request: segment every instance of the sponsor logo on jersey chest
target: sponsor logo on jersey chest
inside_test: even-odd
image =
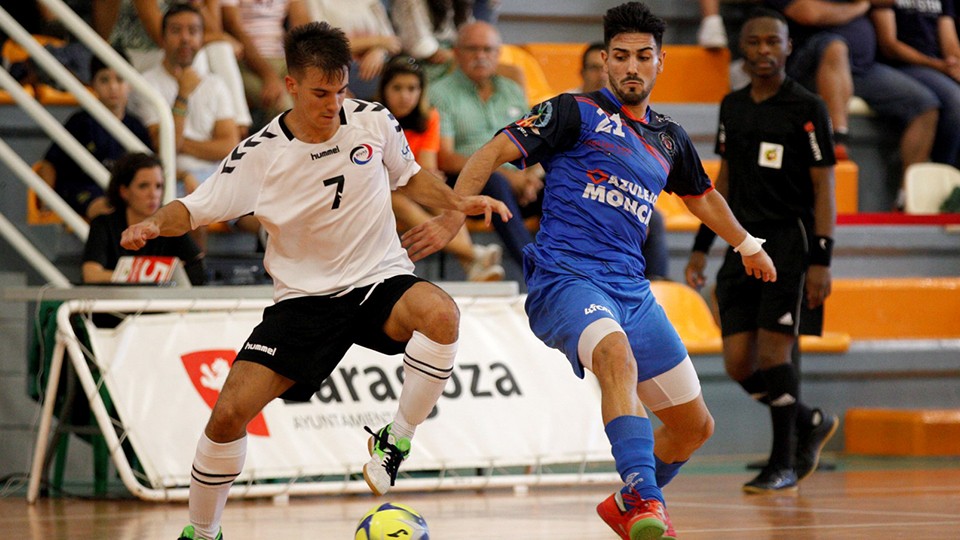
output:
[[[350,152],[350,159],[354,164],[362,166],[370,162],[373,157],[373,146],[363,143],[353,148]]]

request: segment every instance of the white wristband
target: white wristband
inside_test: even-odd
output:
[[[761,246],[765,241],[765,239],[752,237],[749,233],[746,237],[739,245],[734,248],[734,251],[746,256],[751,256],[761,251]]]

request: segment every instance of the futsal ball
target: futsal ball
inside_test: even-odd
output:
[[[397,503],[384,503],[374,507],[368,511],[360,521],[355,531],[355,540],[389,540],[393,539],[408,540],[429,540],[429,530],[425,520],[417,511],[406,505]]]

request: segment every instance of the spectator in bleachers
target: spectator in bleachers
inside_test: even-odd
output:
[[[253,109],[261,111],[267,120],[292,107],[292,101],[285,88],[284,79],[287,73],[283,47],[286,22],[293,28],[310,21],[309,11],[304,0],[278,0],[268,3],[255,0],[221,0],[224,29],[240,42],[243,48],[241,72],[247,102]]]
[[[471,20],[470,0],[391,0],[390,16],[405,53],[423,62],[429,80],[433,81],[447,74],[454,66],[453,46],[457,38],[457,29]]]
[[[904,170],[911,164],[929,160],[937,124],[939,101],[932,92],[904,73],[876,61],[876,34],[867,14],[874,4],[880,5],[889,4],[889,0],[864,0],[844,1],[822,0],[765,0],[768,5],[782,12],[788,20],[794,47],[787,65],[787,74],[822,97],[826,103],[832,121],[837,159],[847,159],[846,145],[849,136],[848,103],[853,94],[861,98],[880,116],[894,119],[903,126],[900,142],[900,157]],[[902,198],[898,197],[897,206],[902,206]]]
[[[157,211],[162,203],[164,184],[161,166],[156,157],[140,153],[130,153],[117,160],[106,193],[114,212],[97,217],[92,221],[83,256],[82,275],[84,283],[100,283],[109,282],[120,257],[127,255],[158,256],[176,256],[181,260],[192,284],[199,285],[205,283],[204,255],[189,235],[158,238],[148,241],[145,247],[135,252],[124,249],[120,244],[121,233],[129,226],[142,221]]]
[[[752,235],[768,239],[769,254],[777,268],[777,281],[764,283],[746,274],[740,255],[730,248],[716,279],[722,339],[726,373],[752,397],[770,409],[773,439],[769,462],[757,476],[742,487],[747,494],[795,490],[798,482],[815,471],[821,448],[837,429],[838,419],[800,401],[800,379],[791,358],[799,333],[821,335],[824,301],[831,288],[830,262],[835,218],[833,155],[829,117],[823,100],[786,76],[785,65],[791,49],[787,23],[781,13],[762,7],[747,17],[740,34],[740,46],[752,84],[727,95],[721,105],[716,151],[721,157],[721,167],[715,186],[728,202],[735,217]],[[685,273],[690,286],[703,287],[707,253],[716,234],[701,225]]]
[[[221,11],[219,0],[99,0],[98,10],[105,12],[96,19],[98,33],[128,55],[131,63],[138,71],[145,72],[160,64],[164,56],[162,28],[164,13],[173,5],[186,3],[196,8],[203,18],[203,46],[195,56],[194,67],[199,74],[215,73],[226,83],[235,113],[234,120],[240,128],[241,133],[245,134],[251,124],[250,113],[244,98],[242,82],[236,58],[235,45],[223,31]]]
[[[605,50],[605,45],[601,42],[596,42],[588,45],[581,58],[581,66],[580,70],[581,84],[579,87],[569,90],[569,93],[587,93],[597,91],[604,87],[607,81],[606,69],[602,57],[601,51]]]
[[[76,212],[89,221],[112,210],[104,191],[60,146],[54,143],[39,164],[38,173]],[[98,57],[93,56],[90,63],[91,80],[90,85],[96,98],[136,136],[150,146],[150,138],[146,128],[138,119],[126,110],[130,91],[128,83],[113,69],[104,65]],[[96,120],[85,109],[72,114],[64,126],[72,136],[109,170],[113,167],[113,161],[125,154],[125,148]]]
[[[164,55],[162,63],[143,74],[148,83],[157,90],[171,106],[173,114],[178,173],[187,172],[201,182],[215,171],[220,161],[240,142],[231,99],[223,99],[228,93],[224,82],[216,74],[201,75],[193,66],[194,59],[202,44],[203,22],[200,12],[189,4],[175,4],[164,15],[162,23]],[[155,149],[160,146],[158,113],[149,106],[144,98],[136,94],[132,108],[147,127]],[[192,191],[188,185],[186,192]]]
[[[523,91],[514,81],[496,74],[501,40],[496,28],[486,23],[474,22],[461,27],[455,49],[458,68],[431,86],[429,90],[430,101],[438,108],[441,118],[441,143],[439,155],[439,168],[450,176],[449,180],[453,183],[469,157],[492,137],[502,126],[518,119],[524,114],[527,104]],[[538,171],[520,171],[508,164],[494,172],[482,193],[505,202],[515,217],[505,222],[494,216],[493,225],[513,259],[519,263],[523,261],[521,249],[534,239],[522,220],[520,206],[536,202],[543,185]]]
[[[407,56],[399,56],[389,62],[381,79],[379,90],[379,99],[394,115],[402,128],[417,161],[421,166],[443,178],[443,173],[438,169],[437,155],[440,145],[440,116],[437,110],[428,104],[426,89],[427,83],[424,71],[417,60]],[[505,272],[500,264],[502,249],[498,244],[480,245],[474,244],[464,225],[443,249],[456,257],[463,267],[468,281],[497,281],[503,279]],[[404,194],[394,190],[392,194],[392,204],[399,228],[405,231],[430,219],[432,214]]]
[[[319,21],[323,21],[344,31],[350,41],[350,46],[354,59],[350,67],[349,80],[349,89],[354,97],[365,100],[373,100],[376,94],[380,76],[387,60],[401,51],[401,41],[395,34],[386,10],[380,0],[308,0],[312,19]]]
[[[942,0],[938,2],[915,0],[900,0],[891,8],[874,9],[870,16],[876,28],[880,52],[887,61],[934,92],[941,103],[937,133],[931,156],[931,160],[957,166],[960,159],[960,48],[955,21],[956,14],[954,0]]]
[[[722,49],[728,47],[728,40],[723,20],[720,14],[720,0],[699,0],[699,4],[701,16],[701,20],[697,35],[697,41],[700,46],[713,49]]]

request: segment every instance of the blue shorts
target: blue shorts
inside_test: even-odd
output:
[[[537,266],[527,250],[524,260],[524,271],[528,294],[525,306],[531,328],[535,335],[547,345],[565,353],[577,377],[584,378],[584,368],[579,358],[578,345],[583,330],[599,319],[608,318],[616,321],[626,333],[638,367],[638,382],[653,378],[675,367],[686,358],[687,352],[679,336],[650,291],[650,283],[645,278],[611,283],[574,274],[553,272]]]

